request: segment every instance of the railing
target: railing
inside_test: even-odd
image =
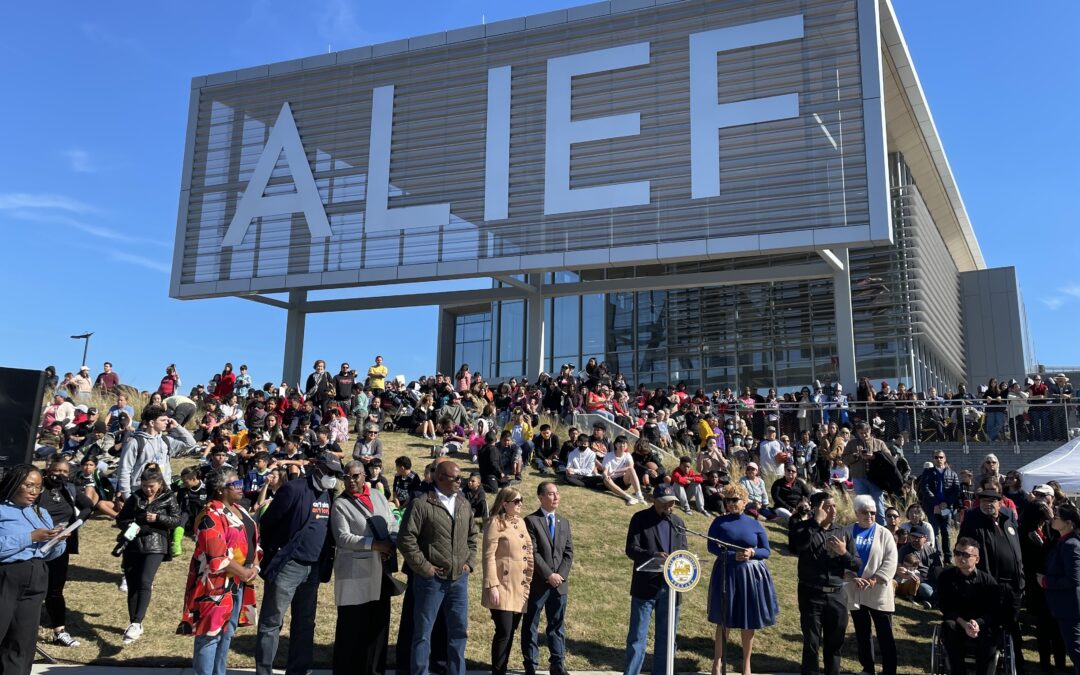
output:
[[[781,435],[787,434],[793,444],[802,430],[809,430],[818,422],[854,425],[865,421],[873,427],[875,435],[887,440],[899,433],[904,434],[914,452],[918,453],[920,444],[934,442],[961,442],[965,453],[973,445],[1009,444],[1018,455],[1022,445],[1029,443],[1064,442],[1080,434],[1080,408],[1076,399],[1062,402],[1033,402],[1014,400],[988,403],[982,400],[937,402],[919,401],[847,402],[842,408],[834,403],[812,404],[808,406],[783,402],[778,408],[760,404],[752,409],[744,406],[726,409],[726,416],[738,415],[745,420],[757,438],[766,424],[776,426]]]

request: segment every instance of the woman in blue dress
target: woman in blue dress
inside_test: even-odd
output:
[[[765,561],[770,556],[770,545],[764,528],[756,519],[743,513],[748,500],[748,492],[739,484],[728,484],[721,492],[725,514],[714,519],[709,531],[709,537],[743,548],[739,550],[729,550],[709,541],[709,551],[717,556],[710,582],[708,616],[710,622],[717,624],[714,647],[713,675],[719,675],[728,628],[740,628],[743,657],[742,675],[751,675],[750,663],[755,630],[775,625],[779,609],[774,584]],[[721,573],[721,560],[720,556],[727,556],[726,569],[726,598],[722,598],[725,580]]]

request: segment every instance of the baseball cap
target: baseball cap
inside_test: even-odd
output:
[[[749,462],[746,466],[747,469],[752,468],[759,471],[759,467],[757,463],[753,462]]]
[[[1048,485],[1044,484],[1040,484],[1035,486],[1032,490],[1032,494],[1037,494],[1045,496],[1054,496],[1054,490]]]
[[[323,452],[315,461],[315,465],[327,472],[339,476],[344,475],[343,467],[339,459],[333,454],[329,452]]]
[[[925,525],[922,524],[912,525],[909,530],[909,536],[920,536],[925,538],[929,538],[930,534],[929,528]]]
[[[655,487],[652,492],[652,500],[665,503],[678,501],[678,499],[673,488],[670,484],[662,484]]]

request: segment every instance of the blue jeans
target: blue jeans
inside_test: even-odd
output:
[[[202,635],[195,636],[194,645],[193,669],[196,675],[226,675],[226,661],[232,639],[238,624],[242,601],[242,595],[240,587],[235,587],[232,592],[233,610],[230,617],[218,634],[214,636]]]
[[[521,646],[523,660],[526,670],[534,670],[538,668],[539,655],[538,632],[541,608],[546,616],[546,640],[550,655],[551,670],[556,670],[563,665],[565,650],[564,620],[567,601],[567,595],[559,593],[557,589],[548,586],[541,592],[530,593],[522,623]]]
[[[654,609],[656,614],[656,625],[652,675],[664,675],[666,667],[667,631],[667,595],[669,590],[665,585],[652,600],[632,597],[630,616],[630,623],[628,631],[624,675],[639,675],[644,662],[648,629]],[[676,604],[675,617],[675,627],[677,636],[679,608]]]
[[[286,675],[303,675],[310,670],[313,658],[314,632],[319,581],[317,564],[306,565],[290,560],[284,564],[273,581],[266,585],[262,607],[260,612],[255,647],[256,671],[258,675],[273,675],[273,664],[277,651],[285,611],[291,608],[289,649],[286,668]]]
[[[987,414],[985,429],[988,441],[993,442],[1001,432],[1004,427],[1006,418],[1004,412],[991,412]]]
[[[875,501],[877,510],[876,519],[879,525],[885,525],[884,518],[885,507],[883,490],[866,478],[854,478],[853,483],[856,496],[865,494],[871,496]]]
[[[453,581],[437,577],[425,578],[415,574],[413,580],[415,596],[414,601],[414,629],[412,641],[412,675],[427,675],[431,644],[430,637],[437,615],[442,607],[447,626],[448,642],[447,667],[448,675],[466,675],[465,654],[468,619],[468,573]]]

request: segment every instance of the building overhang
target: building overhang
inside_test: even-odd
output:
[[[959,271],[985,270],[986,264],[940,138],[895,12],[890,0],[879,0],[879,10],[883,57],[882,74],[885,99],[886,139],[888,151],[901,153],[913,174],[920,193]]]

